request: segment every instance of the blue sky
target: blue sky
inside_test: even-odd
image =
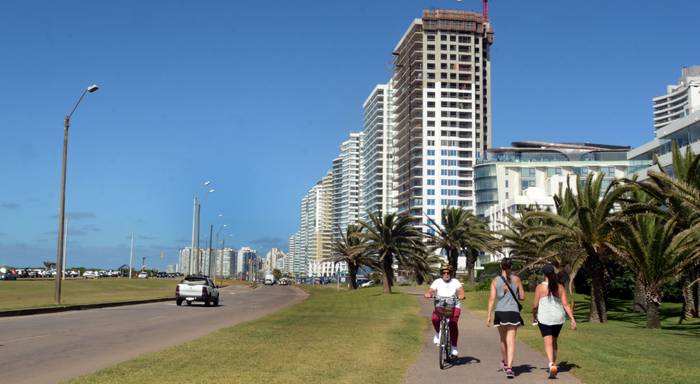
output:
[[[216,191],[203,202],[202,224],[228,225],[226,243],[237,247],[249,245],[264,253],[272,246],[286,247],[287,238],[298,228],[300,198],[326,172],[348,132],[362,129],[362,103],[375,84],[386,81],[391,73],[391,51],[408,26],[426,8],[482,9],[480,0],[450,1],[385,0],[323,1],[28,1],[3,1],[0,5],[0,101],[2,145],[0,154],[0,264],[27,266],[55,259],[63,117],[86,86],[96,82],[102,89],[86,98],[73,117],[70,138],[66,210],[73,216],[69,224],[68,265],[110,268],[128,262],[130,233],[135,232],[136,258],[147,257],[147,265],[161,268],[176,261],[176,249],[190,243],[192,198],[205,180],[212,180]],[[495,30],[492,62],[493,144],[502,146],[516,140],[587,141],[636,146],[653,138],[651,97],[665,93],[665,85],[677,82],[682,67],[700,63],[694,27],[700,6],[698,1],[528,1],[503,0],[490,3],[490,14]]]

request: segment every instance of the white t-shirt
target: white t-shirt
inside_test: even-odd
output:
[[[457,290],[463,286],[461,282],[457,279],[453,278],[448,282],[445,282],[442,278],[436,279],[429,288],[436,291],[435,296],[442,297],[450,297],[457,296]],[[461,308],[461,303],[459,300],[456,305],[457,308]]]

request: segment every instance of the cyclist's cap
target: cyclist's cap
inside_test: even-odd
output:
[[[555,273],[555,271],[554,267],[550,264],[547,264],[542,267],[542,273],[545,274],[551,274]]]

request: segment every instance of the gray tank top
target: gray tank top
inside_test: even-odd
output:
[[[504,312],[519,312],[517,304],[510,292],[505,286],[504,280],[500,275],[494,279],[496,279],[496,288],[497,296],[496,294],[497,302],[495,307],[495,311]],[[509,284],[514,294],[518,295],[518,287],[511,275]]]

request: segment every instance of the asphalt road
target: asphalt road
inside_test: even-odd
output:
[[[292,287],[278,286],[264,286],[254,290],[241,286],[231,286],[221,290],[221,302],[219,307],[205,307],[199,303],[177,307],[173,301],[138,305],[0,319],[0,383],[56,383],[104,368],[147,352],[153,352],[200,337],[221,328],[257,318],[303,300],[307,296],[300,290]]]

